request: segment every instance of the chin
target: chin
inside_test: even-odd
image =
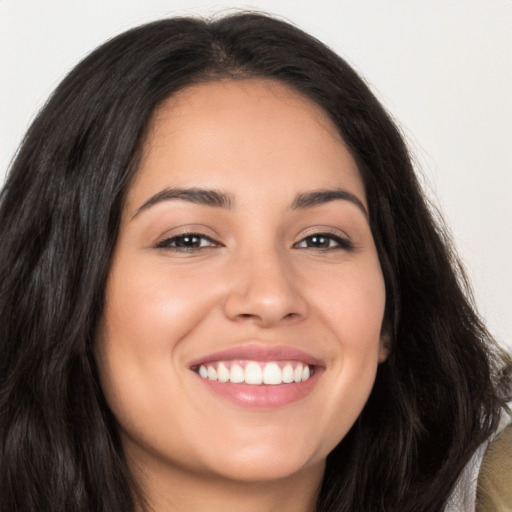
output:
[[[325,465],[325,460],[313,461],[299,461],[285,455],[279,455],[264,460],[260,457],[252,459],[252,458],[232,460],[226,460],[222,468],[216,468],[215,472],[219,475],[229,480],[247,483],[259,483],[285,480],[302,472],[306,472],[320,469],[323,474],[323,469]]]
[[[321,453],[304,443],[297,443],[278,438],[272,443],[266,443],[255,438],[252,444],[239,445],[230,442],[229,450],[225,450],[216,455],[212,453],[208,453],[210,471],[214,472],[227,479],[245,482],[265,482],[285,479],[304,471],[323,469],[327,453]],[[217,463],[222,460],[222,464]]]

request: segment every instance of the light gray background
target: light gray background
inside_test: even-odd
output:
[[[232,7],[267,11],[285,17],[328,44],[357,68],[370,83],[378,96],[399,122],[410,144],[427,191],[444,213],[471,279],[480,312],[499,341],[512,349],[512,0],[506,0],[258,0],[251,3],[157,0],[0,0],[0,182],[28,125],[51,91],[74,64],[104,40],[137,24],[173,14],[212,14]]]

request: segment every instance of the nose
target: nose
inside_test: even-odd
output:
[[[267,250],[246,258],[240,258],[229,267],[230,283],[224,303],[225,314],[230,320],[240,322],[252,322],[261,327],[270,327],[285,322],[295,322],[305,318],[308,312],[307,302],[298,289],[298,281],[291,268],[290,262],[276,251]]]

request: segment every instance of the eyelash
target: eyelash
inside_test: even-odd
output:
[[[320,247],[303,247],[306,248],[312,248],[324,252],[335,250],[343,250],[348,252],[352,252],[355,248],[353,243],[348,239],[332,233],[326,232],[320,232],[311,234],[306,237],[304,237],[301,241],[294,245],[295,248],[302,248],[298,245],[308,241],[314,242],[314,239],[327,240],[330,246],[330,242],[335,242],[336,246]]]
[[[222,245],[204,234],[193,232],[176,235],[163,240],[156,245],[156,248],[170,250],[178,252],[197,252],[211,248],[220,246]],[[319,232],[309,235],[298,242],[293,247],[299,249],[314,249],[318,251],[325,252],[336,250],[343,250],[349,252],[354,251],[354,246],[352,242],[346,238],[341,237],[332,233]],[[311,246],[299,247],[299,245],[305,242],[315,243],[315,239],[321,243],[327,240],[329,247],[317,247]],[[200,245],[195,245],[187,246],[185,245],[179,246],[178,243],[193,243],[199,241]],[[201,245],[203,241],[207,241],[207,245]],[[333,241],[337,245],[330,246]]]
[[[171,250],[178,252],[195,252],[214,247],[218,247],[221,245],[211,238],[201,233],[189,232],[191,233],[186,232],[168,238],[163,240],[156,245],[156,248]],[[171,245],[181,242],[186,242],[187,239],[198,239],[201,241],[207,240],[209,245],[189,246]]]

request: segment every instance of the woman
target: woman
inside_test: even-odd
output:
[[[465,281],[450,246],[426,205],[398,130],[355,71],[323,45],[289,24],[249,13],[215,20],[167,19],[135,29],[113,39],[90,55],[62,82],[29,131],[6,182],[1,205],[1,411],[2,417],[1,510],[95,511],[128,510],[436,511],[455,506],[470,461],[478,466],[482,449],[497,430],[510,390],[511,363],[490,338],[465,294]],[[474,501],[472,487],[463,495]]]

